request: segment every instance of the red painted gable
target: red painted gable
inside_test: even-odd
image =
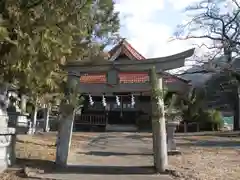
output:
[[[132,44],[128,43],[125,39],[123,40],[119,43],[119,44],[112,48],[109,52],[110,57],[114,56],[114,55],[119,49],[120,47],[122,51],[122,52],[120,53],[126,55],[129,59],[136,60],[143,60],[146,58],[143,56],[130,45]]]

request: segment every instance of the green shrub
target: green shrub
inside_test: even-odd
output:
[[[222,127],[223,127],[224,123],[222,116],[220,111],[214,110],[210,110],[208,111],[209,115],[209,119],[210,123],[218,129]]]
[[[198,117],[196,119],[204,130],[219,130],[224,124],[222,117],[221,112],[216,110],[209,110],[207,111],[203,111],[199,112]]]

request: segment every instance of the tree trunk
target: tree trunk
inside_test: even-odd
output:
[[[74,117],[74,108],[72,105],[64,104],[66,105],[61,105],[60,112],[59,127],[57,140],[56,157],[56,162],[55,160],[56,165],[65,167],[67,164],[68,155],[71,143],[72,133]]]
[[[236,131],[240,130],[240,86],[238,85],[236,96],[235,100],[236,98],[236,100],[234,108],[234,120],[233,125],[234,131]]]
[[[32,123],[33,121],[32,128],[32,132],[33,134],[36,133],[37,122],[37,118],[38,106],[37,99],[36,99],[34,107],[34,110],[32,118]]]
[[[44,132],[49,132],[49,120],[50,108],[50,104],[48,104],[46,108],[44,110]]]
[[[239,76],[238,78],[235,74],[235,78],[237,79],[238,83],[236,96],[234,104],[234,115],[233,130],[236,131],[240,130],[240,87],[239,82],[240,84]],[[232,52],[230,48],[229,50],[229,46],[228,46],[224,48],[224,52],[225,58],[226,58],[228,63],[231,63],[233,60],[232,56]]]
[[[26,96],[22,94],[21,97],[21,104],[20,105],[21,113],[26,113],[26,102],[27,104],[26,100],[27,102]]]

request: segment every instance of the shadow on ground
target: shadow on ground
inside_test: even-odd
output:
[[[77,154],[85,155],[100,156],[133,156],[131,155],[136,156],[134,155],[139,156],[137,155],[142,156],[146,156],[153,155],[153,153],[136,153],[120,152],[114,152],[98,151],[90,151],[88,152],[77,152]]]
[[[111,139],[118,138],[118,136],[116,135],[110,135],[106,136],[105,134],[100,134],[100,135],[96,137],[89,141],[88,146],[96,146],[97,143],[102,142],[106,144],[110,138]],[[147,135],[137,134],[133,134],[135,135],[129,134],[131,135],[125,135],[124,138],[129,139],[138,140],[144,143],[148,143],[150,138],[151,141],[152,135]]]
[[[55,166],[55,162],[47,160],[34,159],[18,158],[17,157],[16,164],[17,166],[22,167],[30,167],[36,169],[40,169],[45,170],[50,169],[54,169],[56,165]]]
[[[175,135],[178,137],[197,136],[208,136],[223,137],[240,137],[240,131],[210,131],[208,132],[200,132],[184,133],[176,133]]]
[[[123,174],[154,174],[155,172],[154,167],[152,166],[111,166],[113,165],[105,166],[97,166],[79,165],[71,165],[65,168],[56,169],[54,172],[61,173],[69,173],[88,174],[114,174],[118,175]]]
[[[17,142],[22,143],[28,143],[29,144],[42,146],[42,143],[34,142],[30,141],[26,141],[18,139],[17,138]],[[44,144],[44,146],[51,147],[56,147],[56,144]]]
[[[55,163],[52,161],[33,159],[17,159],[17,164],[24,167],[28,167],[33,169],[37,169],[39,171],[44,171],[44,173],[49,173],[68,174],[73,174],[71,173],[78,174],[108,174],[115,175],[125,174],[123,175],[130,174],[136,174],[140,175],[149,174],[155,174],[155,170],[153,166],[116,166],[112,165],[106,166],[98,166],[78,165],[70,165],[66,167],[57,167]]]
[[[183,138],[180,140],[189,141],[187,142],[181,142],[176,144],[181,147],[182,146],[194,146],[214,148],[217,147],[234,148],[240,148],[240,141],[238,140],[197,140],[189,138]]]

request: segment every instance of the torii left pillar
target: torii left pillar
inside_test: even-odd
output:
[[[56,165],[63,167],[64,167],[67,165],[67,161],[70,148],[71,144],[72,135],[74,116],[75,114],[74,109],[75,109],[73,105],[67,104],[62,104],[60,107],[60,115],[58,131],[57,143],[56,154],[56,159],[55,161]]]

